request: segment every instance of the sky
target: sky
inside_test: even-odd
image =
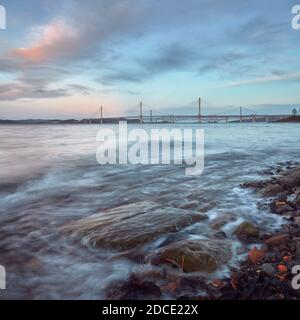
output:
[[[250,1],[232,0],[155,0],[0,0],[0,4],[6,8],[7,30],[0,30],[0,119],[46,118],[86,118],[96,114],[102,104],[105,116],[123,115],[129,112],[138,112],[139,101],[144,101],[144,110],[153,109],[159,111],[172,107],[183,109],[195,105],[195,114],[197,110],[196,100],[200,96],[207,102],[207,106],[252,106],[264,104],[272,105],[283,104],[300,104],[300,30],[296,31],[291,26],[292,15],[291,10],[298,0],[254,0]]]

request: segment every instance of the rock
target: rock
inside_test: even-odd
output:
[[[297,194],[295,199],[294,202],[297,207],[300,207],[300,194]]]
[[[287,191],[283,191],[285,192],[282,192],[276,195],[276,197],[278,200],[279,201],[283,202],[287,202],[289,194]]]
[[[265,254],[263,250],[259,249],[256,246],[249,252],[248,256],[250,260],[254,265],[259,263],[265,256]]]
[[[284,201],[275,201],[270,204],[271,209],[272,213],[276,213],[281,215],[291,213],[295,212],[294,211],[294,209]]]
[[[286,273],[288,270],[286,266],[281,264],[277,266],[277,270],[281,273]]]
[[[219,230],[227,224],[233,221],[234,219],[233,217],[227,216],[222,216],[215,218],[212,222],[212,226],[211,224],[212,229],[217,230]]]
[[[160,236],[180,230],[187,226],[200,221],[207,217],[203,214],[175,208],[159,208],[156,203],[145,201],[110,209],[98,214],[93,215],[75,222],[63,228],[63,231],[71,235],[82,239],[87,243],[97,247],[110,248],[121,250],[128,250],[142,246],[152,241]]]
[[[248,182],[241,185],[242,188],[249,188],[260,189],[264,187],[265,185],[265,183],[261,181],[251,181],[253,182]]]
[[[298,216],[293,218],[294,219],[294,223],[298,225],[300,225],[300,217]]]
[[[278,194],[283,192],[284,190],[284,189],[281,185],[277,184],[270,184],[262,190],[262,195],[265,197],[272,197],[277,195]]]
[[[246,221],[242,223],[241,223],[234,232],[238,238],[240,240],[244,242],[251,242],[254,240],[258,239],[260,233],[258,229],[252,222]]]
[[[296,243],[295,257],[296,259],[300,259],[300,240],[297,240]]]
[[[159,287],[153,282],[149,281],[145,281],[141,279],[134,275],[132,275],[127,281],[119,283],[114,284],[107,288],[107,298],[111,300],[126,300],[149,299],[158,299],[161,295],[161,291]]]
[[[195,210],[199,207],[199,202],[197,201],[191,201],[180,205],[179,207],[180,209]]]
[[[225,244],[224,241],[200,240],[183,240],[160,249],[159,253],[158,253],[162,262],[170,262],[174,261],[180,266],[181,266],[184,272],[206,272],[210,273],[218,269],[221,265],[225,263],[230,259],[231,255],[231,251],[229,245]]]
[[[282,186],[286,189],[292,189],[300,186],[300,173],[299,169],[294,171],[293,171],[288,175],[284,177],[280,178],[280,182]]]
[[[266,274],[272,277],[272,275],[273,277],[276,271],[275,267],[272,264],[268,263],[264,263],[262,266],[262,271]]]
[[[214,234],[214,236],[215,238],[220,239],[226,239],[227,237],[226,233],[221,231],[217,232]]]
[[[286,243],[288,236],[287,234],[283,234],[279,235],[273,236],[272,237],[266,240],[265,241],[266,244],[270,246],[278,246],[286,244]]]

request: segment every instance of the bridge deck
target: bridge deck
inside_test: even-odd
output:
[[[259,121],[272,122],[280,120],[289,117],[289,115],[204,115],[200,117],[197,115],[155,115],[151,116],[129,116],[119,117],[103,118],[102,121],[105,122],[112,122],[125,121],[145,123],[158,123],[163,122],[174,123],[180,121],[191,121],[193,120],[197,122],[214,122],[223,121],[227,122],[234,121],[238,121],[245,122],[254,121],[252,122]]]

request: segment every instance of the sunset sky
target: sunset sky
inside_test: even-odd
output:
[[[123,114],[135,108],[140,100],[155,109],[185,106],[200,96],[217,106],[233,105],[282,104],[296,104],[300,102],[300,31],[291,29],[292,7],[298,1],[282,0],[191,0],[187,1],[159,0],[0,0],[7,12],[7,29],[0,32],[0,118],[18,119],[23,118],[79,118],[92,116],[99,106],[103,104],[106,115]]]

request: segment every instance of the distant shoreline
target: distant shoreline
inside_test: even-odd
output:
[[[63,120],[58,120],[32,119],[28,119],[26,120],[0,120],[0,125],[46,125],[69,124],[73,125],[74,124],[101,124],[101,119],[87,119],[77,120],[73,119]],[[102,124],[118,124],[120,120],[121,121],[125,121],[125,119],[124,118],[120,118],[115,120],[103,119]],[[134,121],[130,120],[132,121],[126,121],[129,123],[139,123],[139,121]]]
[[[85,119],[79,120],[73,119],[61,120],[53,119],[55,120],[37,119],[15,120],[0,120],[0,125],[52,125],[81,124],[101,124],[101,121],[100,119]],[[272,123],[300,123],[300,115],[296,116],[287,116],[287,118],[275,121]],[[103,119],[102,124],[118,124],[120,120],[121,121],[126,121],[126,118],[119,117],[121,118],[107,119]],[[135,120],[127,120],[128,123],[138,124],[141,121]],[[165,124],[165,122],[153,122],[156,124]],[[236,123],[240,121],[233,121],[229,123]],[[243,121],[243,123],[247,122],[253,122],[251,121]],[[261,123],[261,120],[256,122]]]

